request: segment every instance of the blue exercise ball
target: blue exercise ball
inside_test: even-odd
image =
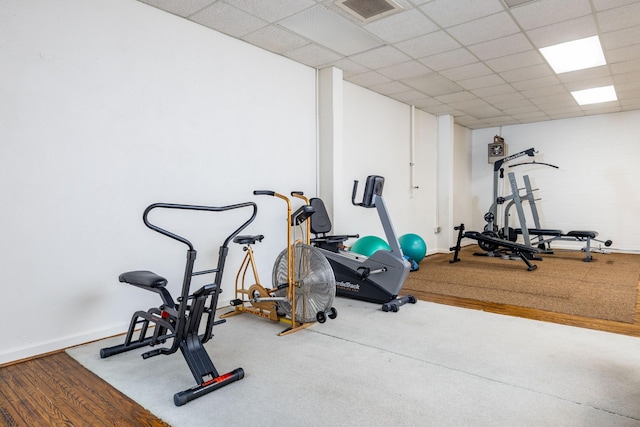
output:
[[[424,240],[417,234],[410,233],[401,236],[398,240],[403,254],[418,263],[422,261],[425,258],[427,250],[427,246]]]
[[[374,253],[379,250],[390,250],[390,246],[386,241],[379,237],[375,236],[365,236],[360,238],[354,242],[350,249],[353,252],[369,257]]]

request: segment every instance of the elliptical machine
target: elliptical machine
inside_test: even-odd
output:
[[[329,262],[334,271],[336,282],[336,295],[381,304],[383,311],[397,312],[400,306],[409,303],[416,303],[416,298],[411,295],[398,297],[412,265],[404,257],[393,227],[382,194],[385,179],[381,176],[373,175],[367,177],[362,202],[356,203],[358,180],[354,181],[352,196],[352,205],[366,208],[375,208],[381,221],[390,250],[378,250],[369,257],[347,251],[343,243],[350,238],[357,238],[359,235],[327,235],[331,230],[331,223],[322,199],[312,198],[308,201],[315,211],[310,222],[310,230],[316,237],[311,239],[311,244],[320,249]]]
[[[166,287],[168,280],[150,271],[142,270],[125,272],[119,276],[119,281],[160,295],[162,303],[159,307],[136,311],[132,316],[127,334],[123,344],[100,349],[100,357],[105,358],[139,348],[148,347],[153,348],[141,354],[144,360],[159,355],[170,355],[180,350],[196,382],[195,386],[174,394],[174,402],[176,406],[182,406],[190,401],[240,380],[244,377],[244,369],[237,368],[227,373],[220,374],[214,365],[204,345],[213,337],[212,327],[226,320],[215,321],[215,317],[229,243],[256,218],[257,206],[253,201],[220,207],[159,203],[148,206],[143,213],[144,224],[150,229],[187,246],[186,264],[181,293],[175,301]],[[249,218],[226,238],[219,249],[219,255],[216,268],[199,271],[194,271],[197,252],[191,242],[184,237],[162,228],[150,222],[148,218],[150,212],[155,209],[165,209],[189,211],[220,212],[233,210],[250,207],[252,212]],[[195,292],[191,290],[192,277],[213,273],[214,281],[201,287]],[[206,327],[202,330],[201,325],[206,319]]]

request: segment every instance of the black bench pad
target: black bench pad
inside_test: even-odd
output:
[[[530,228],[532,229],[527,229],[527,230],[530,235],[545,236],[562,236],[563,234],[561,230],[553,229],[544,229]],[[518,228],[514,230],[518,234],[522,234],[522,228]]]
[[[596,238],[598,235],[598,233],[594,231],[576,230],[572,231],[569,231],[566,235],[566,236],[579,238]]]
[[[137,286],[153,288],[161,288],[165,287],[168,283],[166,279],[150,271],[129,271],[131,272],[122,273],[119,277],[119,281],[124,283],[128,283]]]

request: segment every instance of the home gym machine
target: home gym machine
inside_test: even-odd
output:
[[[477,241],[479,246],[484,250],[488,252],[494,252],[500,249],[508,252],[504,252],[509,258],[516,257],[522,260],[527,266],[527,270],[530,271],[537,269],[537,265],[532,264],[530,260],[541,260],[537,256],[541,251],[539,249],[513,242],[491,235],[486,232],[481,233],[476,231],[466,231],[463,223],[453,229],[458,231],[457,244],[448,250],[454,251],[454,256],[450,263],[455,263],[460,261],[459,254],[461,247],[461,242],[462,238],[469,238]]]
[[[526,246],[536,246],[545,254],[553,254],[551,247],[551,241],[563,241],[584,242],[586,246],[582,249],[586,254],[584,262],[591,261],[592,241],[598,242],[608,247],[612,244],[611,240],[603,241],[597,239],[599,233],[589,230],[573,230],[565,233],[561,230],[553,229],[542,229],[534,195],[536,190],[532,188],[528,175],[523,176],[525,193],[521,194],[513,172],[507,173],[511,190],[511,195],[504,197],[497,197],[498,177],[504,178],[504,170],[501,166],[505,162],[524,155],[534,156],[533,148],[506,158],[496,161],[494,165],[494,199],[489,211],[485,216],[486,223],[484,234],[491,237],[497,237],[514,242],[521,236]],[[502,227],[498,227],[495,223],[497,212],[497,207],[506,203],[504,213],[504,222]],[[522,202],[527,202],[534,222],[534,228],[528,228]],[[514,228],[509,226],[510,211],[511,207],[515,207],[520,227]],[[559,168],[553,164],[534,162],[520,163],[509,166],[514,167],[530,164],[540,165]],[[493,251],[487,251],[490,256]],[[487,249],[481,245],[482,249]]]
[[[292,213],[292,205],[289,198],[273,191],[254,191],[254,195],[268,195],[284,200],[287,205],[287,246],[276,259],[273,269],[273,289],[267,289],[261,285],[256,265],[252,246],[264,239],[263,235],[244,236],[240,235],[234,238],[234,243],[242,244],[245,255],[237,274],[236,279],[235,298],[229,304],[234,307],[233,311],[223,314],[220,318],[225,318],[243,313],[251,314],[277,322],[282,322],[290,326],[278,334],[283,336],[311,326],[315,322],[324,323],[327,318],[335,319],[338,311],[332,306],[336,291],[335,278],[331,267],[322,253],[317,249],[309,245],[309,218],[314,212],[313,208],[307,203]],[[302,240],[293,239],[293,228],[305,225],[306,231]],[[249,280],[249,271],[253,276],[253,280]],[[294,197],[301,192],[292,192]]]
[[[253,202],[217,207],[160,203],[152,204],[145,209],[143,216],[144,224],[152,230],[184,244],[188,247],[186,264],[180,296],[175,301],[166,287],[168,280],[150,271],[131,271],[119,275],[119,281],[159,294],[162,303],[159,307],[146,310],[136,311],[133,315],[123,344],[100,349],[100,357],[104,358],[146,346],[154,347],[171,341],[169,345],[152,349],[142,354],[143,360],[158,355],[169,355],[181,351],[197,385],[174,395],[174,404],[179,406],[243,378],[245,373],[240,367],[220,376],[203,345],[213,337],[212,328],[225,320],[214,321],[229,242],[255,219],[258,206]],[[216,268],[200,271],[193,271],[197,253],[192,243],[185,238],[151,223],[148,218],[150,212],[155,209],[164,209],[192,211],[219,212],[234,210],[243,208],[252,208],[252,214],[244,223],[226,238],[219,250],[219,255]],[[214,282],[203,286],[194,292],[190,292],[192,277],[214,273]],[[206,318],[206,326],[203,333],[198,333],[204,315]]]
[[[315,211],[309,227],[315,236],[310,242],[325,255],[334,271],[336,280],[336,295],[381,304],[383,311],[397,312],[401,306],[407,303],[416,303],[416,299],[413,295],[398,296],[412,266],[404,257],[393,227],[382,194],[385,179],[380,176],[372,175],[367,177],[362,202],[356,203],[358,180],[354,181],[352,196],[352,204],[359,207],[376,209],[384,230],[390,250],[378,250],[368,257],[347,251],[343,242],[358,235],[327,235],[331,230],[331,222],[322,199],[312,198],[308,201]]]

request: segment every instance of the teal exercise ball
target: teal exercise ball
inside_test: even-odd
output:
[[[420,236],[415,234],[410,233],[401,236],[398,240],[403,254],[418,263],[422,261],[426,255],[427,249],[426,243]]]
[[[379,237],[375,236],[365,236],[360,238],[354,242],[350,249],[353,252],[369,257],[374,253],[379,250],[390,250],[390,246],[386,241]]]

